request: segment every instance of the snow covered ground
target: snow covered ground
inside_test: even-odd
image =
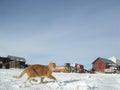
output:
[[[53,77],[54,76],[57,78],[58,82],[57,82],[53,80],[51,80],[47,78],[43,81],[46,83],[42,84],[37,84],[40,82],[34,82],[35,85],[31,85],[28,81],[28,83],[24,83],[26,79],[26,75],[25,74],[22,78],[18,79],[12,78],[12,76],[17,75],[23,70],[21,69],[0,69],[0,90],[120,90],[120,74],[87,74],[71,73],[53,73]],[[39,81],[39,78],[35,78],[38,79]]]

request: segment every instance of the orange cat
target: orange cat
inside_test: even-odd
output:
[[[15,78],[21,78],[26,72],[27,76],[28,76],[26,81],[29,81],[31,84],[31,80],[36,77],[40,77],[40,83],[44,83],[43,82],[44,77],[48,77],[48,78],[56,80],[57,79],[53,76],[52,75],[52,71],[55,70],[56,64],[54,63],[49,63],[47,66],[38,64],[32,65],[24,69],[22,73],[18,76],[12,76]]]

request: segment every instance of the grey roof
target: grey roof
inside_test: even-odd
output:
[[[11,60],[24,61],[25,62],[26,61],[25,58],[19,57],[9,55],[6,57],[11,59]]]
[[[110,64],[116,64],[114,62],[108,59],[102,58],[101,58],[105,63]]]

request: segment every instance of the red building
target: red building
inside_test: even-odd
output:
[[[116,64],[112,61],[111,60],[99,57],[95,60],[94,61],[92,64],[93,69],[96,71],[100,72],[104,72],[104,70]]]

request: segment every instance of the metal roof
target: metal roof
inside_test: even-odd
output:
[[[7,58],[11,58],[9,59],[13,60],[21,61],[25,62],[26,61],[25,58],[19,57],[8,55]]]
[[[99,57],[91,64],[93,64],[99,59],[103,61],[104,63],[114,65],[116,64],[111,60],[104,58]]]
[[[102,58],[101,58],[105,63],[110,64],[116,64],[114,62],[108,59]]]

